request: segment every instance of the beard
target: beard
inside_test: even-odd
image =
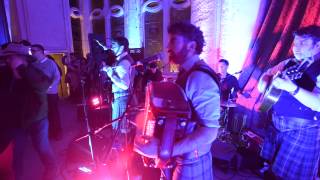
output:
[[[170,53],[169,51],[169,61],[174,63],[176,64],[180,64],[180,65],[184,63],[186,60],[189,52],[188,51],[186,47],[186,45],[184,45],[182,49],[178,52],[176,53],[171,51]]]

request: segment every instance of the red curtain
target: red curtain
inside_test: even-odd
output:
[[[260,95],[256,88],[258,80],[263,72],[270,67],[291,56],[292,56],[291,47],[293,39],[292,33],[300,27],[315,24],[320,25],[320,0],[269,0],[262,4],[260,9],[260,19],[257,25],[255,36],[243,67],[243,72],[239,79],[240,86],[243,86],[243,91],[248,97],[241,96],[238,100],[241,105],[249,109],[254,109],[256,102]]]
[[[8,26],[8,21],[7,23],[5,8],[4,1],[0,1],[0,45],[1,45],[10,41]]]

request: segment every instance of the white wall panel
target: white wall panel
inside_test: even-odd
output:
[[[50,52],[68,52],[72,51],[72,37],[70,21],[69,4],[69,0],[16,0],[16,5],[17,11],[19,18],[19,24],[20,38],[29,40],[32,44],[37,43],[44,45],[45,49]],[[14,39],[18,39],[17,37]]]

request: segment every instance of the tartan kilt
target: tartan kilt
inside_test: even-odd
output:
[[[269,131],[267,136],[265,140],[263,148],[261,152],[261,156],[266,159],[272,162],[272,171],[275,175],[280,177],[284,179],[314,179],[317,175],[319,161],[320,155],[320,127],[312,127],[303,129],[281,132]]]
[[[129,97],[127,96],[122,96],[114,99],[112,103],[112,120],[114,120],[120,117],[124,114],[126,110]],[[118,129],[119,124],[123,123],[123,120],[118,121],[113,123],[112,124],[113,129]]]
[[[212,159],[212,157],[211,152],[201,156],[198,160],[189,164],[188,163],[184,164],[177,164],[174,170],[173,175],[173,180],[212,180],[213,178]]]

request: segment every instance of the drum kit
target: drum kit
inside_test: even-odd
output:
[[[238,106],[238,105],[234,100],[228,99],[230,100],[226,101],[220,103],[221,109],[221,114],[220,118],[219,123],[221,127],[218,134],[218,139],[223,142],[230,143],[234,143],[234,141],[240,132],[238,131],[241,131],[233,127],[234,125],[236,115],[235,114],[235,110]]]
[[[232,117],[233,109],[237,107],[238,106],[236,102],[235,101],[230,99],[231,100],[224,101],[220,103],[221,109],[220,125],[226,129],[227,128],[228,122]]]

